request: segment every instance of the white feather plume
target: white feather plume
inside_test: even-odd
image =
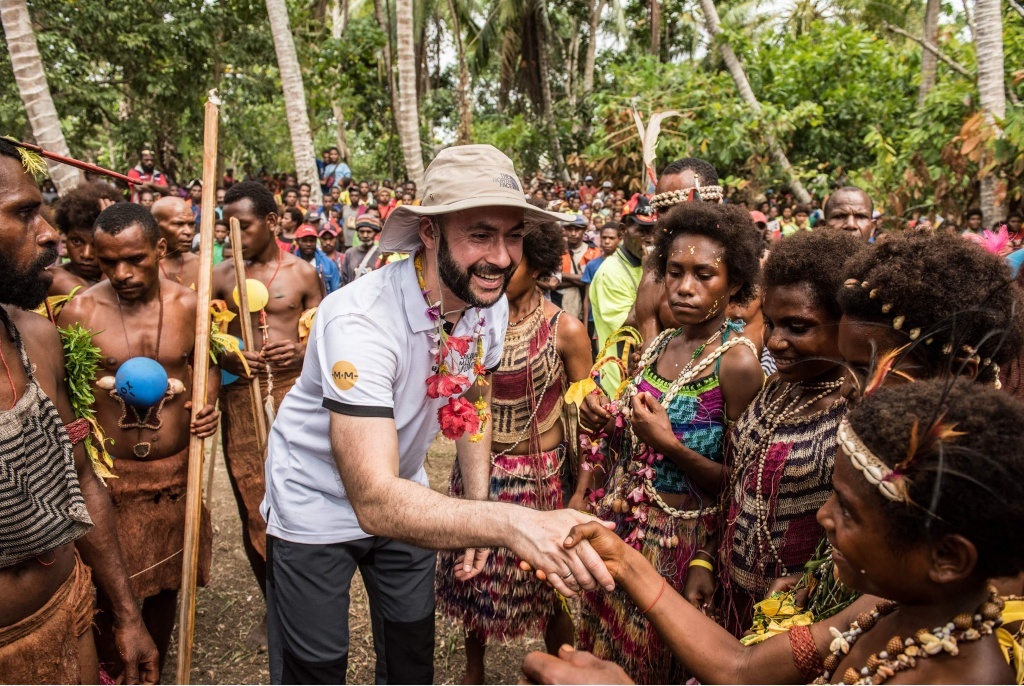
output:
[[[656,146],[660,131],[662,120],[674,116],[679,116],[679,112],[671,109],[670,111],[658,112],[651,115],[643,140],[642,158],[645,166],[653,169],[653,164],[656,157]]]

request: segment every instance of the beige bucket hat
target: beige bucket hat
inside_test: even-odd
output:
[[[422,244],[418,234],[420,217],[425,216],[436,216],[469,209],[498,206],[524,209],[526,220],[572,222],[576,216],[542,210],[526,202],[519,179],[509,158],[491,145],[465,145],[451,147],[441,151],[425,170],[421,205],[400,205],[393,210],[384,224],[380,239],[381,250],[387,252],[411,252]]]

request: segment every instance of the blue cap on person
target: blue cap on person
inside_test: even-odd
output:
[[[412,252],[420,246],[419,221],[422,216],[436,216],[476,208],[500,206],[522,208],[527,219],[535,221],[573,221],[573,215],[544,211],[526,202],[520,182],[511,160],[503,153],[491,145],[464,145],[450,147],[440,152],[428,166],[424,175],[421,205],[400,205],[391,212],[384,224],[380,240],[380,248],[386,252]]]

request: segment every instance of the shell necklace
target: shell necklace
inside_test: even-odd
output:
[[[914,668],[918,660],[945,653],[955,656],[959,653],[958,643],[974,641],[991,634],[1001,624],[1004,602],[995,589],[991,588],[989,597],[974,614],[960,613],[945,625],[930,630],[922,629],[917,631],[914,636],[904,639],[897,635],[889,640],[884,651],[869,656],[864,667],[859,670],[849,666],[843,675],[843,683],[852,686],[856,684],[882,684],[898,672]],[[874,626],[880,618],[892,613],[899,606],[891,600],[881,600],[872,612],[862,612],[845,633],[830,626],[833,639],[830,645],[831,654],[824,661],[824,672],[813,684],[827,684],[844,657],[860,637]]]

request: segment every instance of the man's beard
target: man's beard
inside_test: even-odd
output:
[[[49,248],[27,268],[21,268],[10,260],[7,254],[0,252],[0,291],[3,301],[21,309],[33,309],[42,303],[47,296],[50,284],[52,280],[43,278],[43,273],[46,267],[55,262],[58,256],[55,248]]]
[[[469,306],[483,308],[492,306],[505,292],[515,271],[516,265],[511,265],[503,270],[490,265],[477,263],[473,265],[467,270],[463,270],[454,259],[451,254],[443,231],[439,231],[440,236],[437,251],[438,272],[440,278],[443,282],[454,295]],[[473,293],[470,286],[471,277],[473,273],[489,278],[498,275],[503,275],[503,282],[500,294],[490,302],[482,300]]]

